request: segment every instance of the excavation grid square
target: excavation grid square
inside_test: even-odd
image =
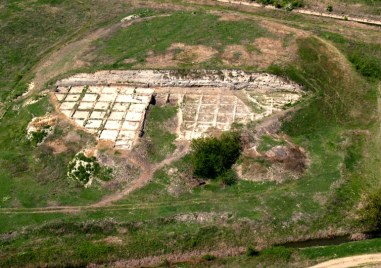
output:
[[[120,111],[124,112],[127,111],[128,107],[129,109],[130,104],[128,103],[115,103],[113,107],[112,108],[113,111]]]
[[[120,128],[120,121],[114,121],[108,120],[105,125],[104,128],[107,129],[111,129],[116,130]]]
[[[79,94],[83,92],[84,87],[82,86],[75,86],[71,87],[71,88],[69,92],[72,94],[75,93],[79,93]]]
[[[78,107],[79,110],[89,110],[93,108],[94,104],[94,102],[81,102]]]
[[[110,104],[109,102],[97,102],[94,107],[95,110],[107,110]]]
[[[103,120],[88,120],[85,126],[87,128],[93,129],[97,129],[101,127],[102,121]]]
[[[79,100],[80,98],[80,94],[68,94],[66,97],[65,101],[70,101],[74,102]]]
[[[184,139],[192,139],[206,136],[211,129],[226,131],[230,130],[231,124],[237,120],[241,122],[245,120],[249,121],[254,116],[250,109],[237,97],[233,95],[224,95],[220,94],[210,95],[206,95],[186,94],[183,99],[184,103],[180,106],[181,110],[182,118],[181,132],[180,136]],[[237,110],[239,110],[239,114],[237,114]]]
[[[93,111],[91,114],[90,118],[93,119],[103,119],[105,117],[106,113],[107,112],[101,111]]]
[[[141,129],[146,110],[152,97],[153,89],[138,88],[121,86],[98,86],[73,86],[68,91],[68,87],[64,88],[59,92],[55,93],[57,99],[62,102],[60,106],[61,111],[78,125],[83,126],[91,133],[97,134],[100,140],[107,140],[115,142],[115,146],[118,148],[131,150],[136,140]],[[65,88],[69,93],[63,94]]]
[[[116,96],[115,94],[102,94],[98,100],[100,102],[110,102],[114,100]]]
[[[74,108],[76,104],[76,102],[66,102],[66,101],[62,103],[60,107],[61,110],[69,110]]]
[[[73,118],[80,119],[85,119],[89,116],[89,112],[87,111],[76,111],[73,116]]]
[[[97,99],[98,95],[96,94],[85,94],[85,95],[82,100],[83,101],[89,102],[93,102]]]

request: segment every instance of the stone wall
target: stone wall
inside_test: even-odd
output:
[[[300,86],[281,77],[269,74],[261,73],[250,73],[238,70],[210,70],[212,71],[203,70],[191,71],[186,73],[182,73],[178,71],[170,70],[115,70],[111,71],[100,71],[93,73],[81,73],[61,80],[57,82],[56,86],[72,86],[93,85],[124,84],[147,87],[220,87],[232,89],[261,90],[293,91],[300,91]]]

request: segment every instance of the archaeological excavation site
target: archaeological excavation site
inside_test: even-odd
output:
[[[133,267],[182,267],[186,268],[241,267],[297,268],[312,267],[373,267],[381,263],[381,116],[381,5],[379,0],[280,0],[86,0],[76,1],[54,0],[0,0],[0,268],[46,267],[128,268]]]
[[[146,114],[152,104],[160,106],[170,103],[178,107],[177,116],[178,120],[176,134],[178,140],[189,140],[205,137],[213,130],[218,131],[229,131],[233,123],[242,124],[258,121],[295,103],[304,95],[299,85],[274,75],[255,73],[233,70],[222,70],[218,71],[196,70],[184,75],[177,71],[139,70],[127,71],[101,71],[91,74],[78,74],[57,82],[54,95],[59,104],[58,109],[78,126],[95,135],[100,140],[113,142],[116,149],[131,150],[138,141],[144,134]]]

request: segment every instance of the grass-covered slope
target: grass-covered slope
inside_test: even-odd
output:
[[[327,37],[333,44],[308,34],[297,40],[297,52],[292,63],[272,66],[269,71],[286,76],[304,85],[308,95],[294,115],[283,122],[282,131],[307,151],[310,163],[307,173],[298,180],[288,180],[282,183],[241,181],[226,188],[216,181],[197,187],[187,184],[191,173],[189,156],[158,171],[150,183],[134,192],[114,206],[103,208],[85,208],[78,213],[40,212],[27,208],[51,205],[86,204],[98,199],[105,191],[78,188],[65,179],[66,165],[79,149],[93,139],[82,132],[75,132],[80,138],[67,144],[68,150],[63,154],[55,154],[47,147],[36,147],[25,139],[25,128],[32,117],[41,115],[52,109],[46,98],[28,106],[17,105],[7,111],[0,124],[0,267],[50,264],[54,266],[82,266],[90,263],[107,263],[118,260],[199,250],[203,252],[213,249],[224,251],[237,247],[263,247],[291,240],[319,237],[364,230],[368,227],[360,224],[357,212],[363,194],[379,187],[379,132],[377,93],[378,75],[369,75],[362,66],[376,66],[371,49],[357,48],[360,57],[351,57],[353,48]],[[179,13],[134,25],[98,42],[95,50],[99,57],[92,62],[102,65],[106,62],[121,68],[130,67],[122,61],[131,57],[144,59],[145,54],[151,49],[159,53],[165,51],[174,42],[209,45],[218,50],[229,44],[239,43],[243,39],[252,40],[269,34],[257,25],[243,21],[220,22],[218,16],[201,13]],[[300,251],[293,260],[294,250],[278,248],[264,251],[257,260],[244,257],[237,260],[216,260],[215,265],[251,265],[259,262],[270,265],[286,266],[288,262],[303,259],[330,258],[335,248],[329,248],[318,254],[313,249]],[[155,142],[166,144],[165,150],[158,149],[151,152],[154,162],[173,150],[173,136],[169,136],[164,123],[159,126],[148,121],[146,130]],[[11,22],[18,17],[26,20],[25,6],[37,13],[36,6],[19,1],[12,1],[12,7],[6,6],[7,13],[1,17]],[[8,87],[2,98],[11,98],[15,74],[23,62],[6,61],[13,71],[3,83]],[[175,108],[170,107],[163,112],[159,109],[152,110],[148,120],[166,122],[174,115]],[[45,34],[41,32],[40,39],[34,41],[40,46],[24,57],[29,66],[41,56],[36,51],[42,51]],[[51,140],[66,136],[73,130],[70,126],[62,125],[56,128]],[[53,9],[76,5],[80,2],[53,1],[43,8]],[[374,245],[359,244],[372,251],[379,250],[378,239]],[[141,31],[148,30],[155,38],[151,40]],[[29,37],[16,34],[26,43]],[[155,132],[163,133],[163,137],[155,137]],[[47,28],[50,21],[41,21]],[[82,12],[78,9],[64,14]],[[202,27],[207,21],[212,27]],[[51,24],[52,30],[59,27]],[[166,31],[158,28],[167,26]]]

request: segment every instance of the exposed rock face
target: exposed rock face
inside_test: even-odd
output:
[[[254,89],[268,90],[291,91],[299,91],[300,87],[295,83],[274,75],[261,73],[249,73],[238,70],[196,70],[185,73],[181,73],[173,70],[115,70],[113,71],[99,71],[92,74],[84,73],[77,74],[57,82],[57,86],[71,86],[117,84],[129,84],[138,86],[171,87],[209,87],[237,89],[256,90]]]

